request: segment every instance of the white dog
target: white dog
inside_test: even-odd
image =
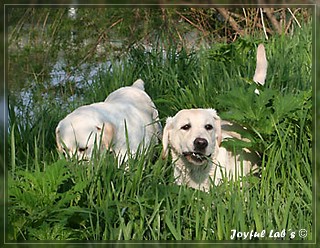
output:
[[[197,189],[208,191],[210,188],[211,181],[217,186],[224,177],[231,179],[236,179],[241,176],[246,175],[255,167],[258,160],[257,155],[244,148],[241,153],[235,155],[230,151],[220,145],[223,140],[227,138],[241,138],[240,134],[231,131],[232,123],[221,120],[214,109],[185,109],[180,111],[173,117],[168,117],[164,128],[163,139],[163,158],[167,157],[169,149],[171,149],[172,159],[175,165],[174,170],[174,176],[177,184],[184,184]],[[241,128],[239,125],[237,128]]]
[[[158,112],[154,104],[151,99],[144,90],[144,82],[139,78],[131,87],[123,87],[111,93],[104,102],[95,103],[90,105],[82,106],[75,110],[60,121],[56,129],[56,138],[58,149],[71,157],[76,155],[78,159],[90,159],[94,148],[105,149],[112,150],[115,154],[119,156],[119,161],[127,159],[128,147],[131,154],[135,154],[139,149],[148,146],[152,140],[157,140],[156,136],[161,136],[161,125],[158,118]]]
[[[211,180],[217,186],[222,178],[236,179],[240,176],[246,175],[257,168],[257,163],[259,162],[259,158],[257,154],[247,149],[243,149],[237,154],[219,145],[225,138],[235,138],[246,141],[237,131],[245,131],[243,127],[230,122],[221,120],[214,109],[190,109],[180,111],[173,117],[168,118],[164,129],[163,140],[163,158],[167,157],[169,148],[171,148],[172,158],[175,164],[174,173],[177,184],[185,184],[191,187],[206,191],[210,189]],[[267,71],[267,62],[264,45],[260,44],[257,49],[256,71],[253,79],[256,84],[264,85]],[[258,88],[254,92],[259,94]]]

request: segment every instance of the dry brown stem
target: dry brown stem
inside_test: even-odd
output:
[[[234,29],[232,30],[236,31],[240,36],[244,36],[245,34],[245,33],[239,26],[232,16],[230,15],[228,10],[224,8],[217,8],[217,11],[219,11],[219,13],[223,16],[225,20],[229,22],[230,26]]]

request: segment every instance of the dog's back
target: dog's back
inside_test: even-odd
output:
[[[156,107],[149,95],[145,92],[144,87],[144,81],[141,79],[137,79],[131,86],[123,87],[113,92],[105,99],[105,103],[114,105],[116,104],[123,105],[123,101],[125,101],[127,106],[133,109],[137,109],[143,115],[147,118],[139,118],[139,116],[133,117],[137,118],[137,122],[146,119],[153,120],[149,123],[145,123],[147,133],[154,133],[159,138],[161,138],[162,132],[162,128],[161,124],[159,120],[159,115]],[[127,117],[130,118],[134,118],[131,116]],[[127,111],[129,115],[130,111]]]
[[[258,168],[258,164],[260,160],[259,154],[246,148],[236,149],[224,148],[223,144],[219,147],[219,151],[216,159],[219,164],[224,167],[226,172],[230,174],[225,176],[232,176],[236,178],[250,173],[250,171],[254,171]],[[221,127],[222,141],[226,141],[228,139],[235,139],[239,140],[243,142],[250,142],[250,140],[244,137],[240,134],[247,132],[246,128],[242,126],[232,122],[223,120],[221,123]]]
[[[128,86],[122,87],[109,94],[105,100],[105,102],[112,102],[123,101],[123,97],[127,103],[128,102],[135,104],[138,101],[142,102],[144,101],[148,102],[152,100],[151,99],[145,91],[144,86],[144,81],[140,79],[138,79],[130,86]]]

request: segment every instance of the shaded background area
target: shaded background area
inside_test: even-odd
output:
[[[312,9],[304,8],[238,8],[234,9],[222,8],[80,8],[75,11],[65,8],[50,9],[45,7],[39,8],[12,8],[11,6],[7,8],[8,46],[8,84],[11,91],[30,86],[30,83],[40,83],[45,85],[43,91],[56,90],[44,84],[50,77],[52,68],[58,59],[62,57],[65,63],[64,70],[68,76],[85,63],[94,63],[104,61],[116,56],[121,57],[137,46],[142,46],[146,51],[160,47],[165,48],[173,45],[178,49],[182,47],[192,50],[222,42],[229,43],[241,38],[248,37],[267,39],[276,34],[289,34],[300,28],[301,24],[311,19]]]

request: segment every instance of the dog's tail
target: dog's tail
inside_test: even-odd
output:
[[[139,88],[137,89],[145,90],[144,87],[144,81],[141,79],[137,79],[132,85],[132,87]]]
[[[254,82],[261,85],[264,85],[267,73],[267,69],[268,63],[266,57],[265,48],[263,44],[259,44],[258,48],[257,49],[257,53],[256,68],[255,73],[253,79]]]

